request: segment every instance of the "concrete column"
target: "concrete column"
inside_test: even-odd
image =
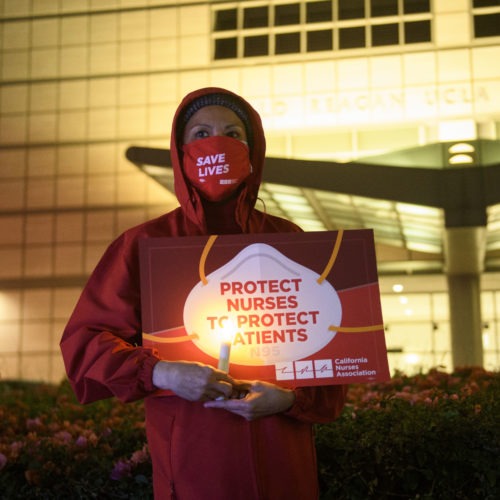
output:
[[[480,277],[476,275],[448,275],[449,304],[450,314],[452,358],[454,367],[473,366],[483,366],[482,328],[480,293]]]
[[[466,227],[464,228],[446,228],[445,233],[444,247],[446,260],[445,267],[448,283],[452,355],[454,367],[465,366],[483,366],[483,358],[481,308],[481,294],[480,279],[484,264],[486,227]]]

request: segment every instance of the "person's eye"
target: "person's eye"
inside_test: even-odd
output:
[[[237,139],[241,139],[242,135],[240,131],[238,130],[231,130],[226,133],[226,135],[229,137]]]
[[[205,138],[209,136],[209,134],[207,130],[203,129],[200,129],[194,132],[194,136],[196,139]]]

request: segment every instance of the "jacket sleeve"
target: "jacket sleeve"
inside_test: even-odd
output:
[[[63,333],[60,345],[68,377],[79,401],[85,403],[113,396],[123,401],[130,401],[142,398],[155,391],[152,381],[152,370],[158,359],[151,351],[140,346],[141,336],[140,284],[137,243],[128,241],[126,236],[122,235],[106,251],[86,285]]]
[[[288,416],[307,423],[327,423],[336,419],[340,414],[344,406],[348,387],[347,385],[331,385],[329,386],[307,387],[301,387],[294,390],[296,398],[293,406],[284,414]]]

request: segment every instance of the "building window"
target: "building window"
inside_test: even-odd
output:
[[[310,52],[323,51],[328,50],[332,50],[333,46],[333,35],[332,30],[319,30],[317,31],[309,31],[307,34],[307,51]]]
[[[499,1],[497,0],[473,0],[473,8],[490,7],[498,7],[499,5]]]
[[[328,0],[329,1],[312,1],[306,2],[306,23],[328,22],[333,20],[333,13],[332,2]]]
[[[267,55],[269,50],[269,43],[267,35],[260,35],[254,36],[245,37],[244,42],[244,57],[250,57]]]
[[[339,49],[347,49],[362,48],[366,46],[365,27],[353,27],[351,28],[341,28],[339,31]]]
[[[376,25],[372,26],[372,46],[398,45],[399,41],[398,24],[388,24]]]
[[[229,9],[227,10],[223,10],[219,11],[216,17],[215,26],[215,31],[219,31],[234,30],[237,28],[237,13],[236,9]]]
[[[275,42],[275,53],[278,54],[300,53],[300,33],[288,33],[280,34],[276,35]]]
[[[500,36],[500,12],[498,13],[479,15],[474,16],[474,34],[476,38],[493,37]]]
[[[430,0],[403,0],[403,14],[414,14],[425,13],[430,11]]]
[[[295,3],[293,4],[287,4],[279,5],[275,6],[274,22],[275,26],[294,25],[300,23],[300,3]]]
[[[371,0],[370,4],[371,10],[371,16],[373,17],[398,15],[398,0]]]
[[[430,21],[417,21],[413,22],[404,23],[404,43],[407,44],[427,42],[431,39],[431,26]]]
[[[268,6],[262,7],[255,7],[245,8],[243,11],[244,14],[243,19],[243,27],[246,29],[263,27],[267,27],[269,22],[268,11]]]
[[[500,0],[473,0],[472,4],[473,6],[473,16],[474,36],[475,38],[498,37],[500,36]]]
[[[221,38],[215,40],[215,59],[227,59],[236,58],[238,54],[237,53],[237,38]]]
[[[356,19],[360,19],[365,17],[365,0],[339,0],[338,5],[338,19],[341,20]]]
[[[286,2],[264,4],[259,0],[248,0],[234,3],[229,8],[222,4],[216,4],[213,8],[213,30],[212,35],[214,60],[224,60],[238,58],[274,56],[324,51],[351,50],[431,42],[431,23],[430,0],[298,0]],[[489,33],[488,28],[481,26],[480,31]],[[479,19],[478,25],[485,20]]]

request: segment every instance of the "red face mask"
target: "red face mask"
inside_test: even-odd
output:
[[[182,147],[184,153],[183,160],[184,173],[193,186],[209,201],[221,201],[230,196],[252,172],[248,146],[242,141],[226,136],[213,136],[194,141]]]

